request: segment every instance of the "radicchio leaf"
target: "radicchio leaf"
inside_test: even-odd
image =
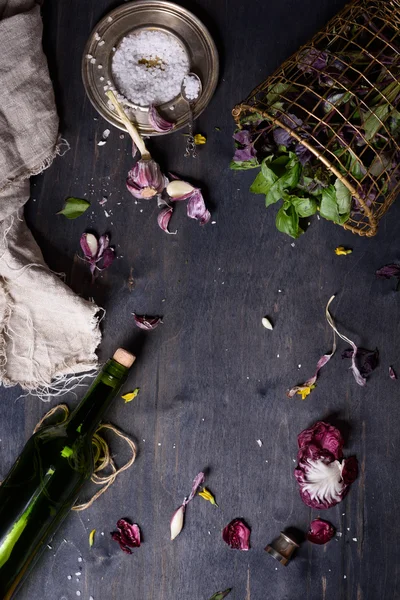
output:
[[[349,485],[355,481],[358,475],[358,462],[355,456],[352,456],[343,460],[342,467],[342,477],[345,484]]]
[[[321,545],[326,543],[330,541],[334,536],[336,531],[332,524],[327,521],[318,518],[318,519],[313,520],[310,524],[309,530],[307,534],[307,539],[312,543]]]
[[[111,532],[112,539],[118,542],[121,548],[124,552],[128,554],[132,554],[131,548],[140,547],[141,539],[140,527],[136,524],[132,524],[124,519],[120,519],[117,523],[118,532]]]
[[[335,427],[323,421],[317,421],[312,427],[302,431],[298,436],[298,443],[299,449],[301,449],[312,444],[316,446],[320,449],[328,450],[333,455],[335,459],[340,459],[342,456],[342,451],[344,444],[343,438],[339,430]]]
[[[136,326],[141,329],[146,330],[154,330],[157,326],[163,322],[162,317],[158,316],[148,317],[144,315],[138,315],[132,312]]]
[[[224,541],[233,549],[237,549],[243,551],[248,551],[250,547],[250,535],[251,531],[244,521],[240,518],[236,518],[229,523],[223,530],[222,535]]]
[[[150,105],[149,110],[149,121],[154,130],[161,133],[165,133],[172,130],[175,126],[175,123],[169,121],[163,118],[159,113],[154,105]]]

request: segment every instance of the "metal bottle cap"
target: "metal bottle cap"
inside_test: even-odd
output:
[[[267,545],[265,549],[270,555],[286,567],[289,562],[294,552],[299,546],[289,535],[283,532],[280,532],[280,536],[274,540],[271,544]]]

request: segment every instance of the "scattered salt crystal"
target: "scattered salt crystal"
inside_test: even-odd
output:
[[[104,532],[101,532],[101,535],[104,536]]]
[[[107,19],[107,22],[110,23],[113,21],[113,17],[109,16]]]
[[[78,561],[80,564],[83,560],[82,557],[78,557]]]
[[[301,368],[301,364],[299,364],[298,366],[299,370]]]
[[[104,81],[104,77],[102,75],[100,78],[100,81]]]
[[[343,533],[342,535],[342,532],[337,532],[336,536],[337,534],[337,537],[342,537]]]
[[[110,214],[105,210],[104,209],[104,213],[107,218],[111,217],[110,216]]]
[[[281,293],[283,291],[280,289],[278,289],[278,293]]]
[[[124,134],[120,134],[119,138],[120,136],[120,139],[124,139]]]
[[[76,591],[76,596],[79,596],[77,597],[81,596],[81,593],[78,589],[78,591]]]
[[[161,443],[158,443],[158,446],[161,446]]]
[[[317,219],[320,220],[320,217],[317,213]]]
[[[277,358],[281,357],[279,356],[281,355],[277,354]]]
[[[98,67],[98,69],[102,69],[103,68],[101,64],[99,64]]]
[[[79,583],[80,581],[80,579],[78,578],[76,578],[76,582]]]
[[[105,44],[105,41],[103,40],[101,40],[98,45],[101,46]]]
[[[68,580],[71,580],[72,578],[71,574],[70,576],[69,574],[67,577]]]
[[[95,35],[94,36],[96,41],[97,41],[101,40],[101,36],[97,33],[99,32],[95,32]]]
[[[90,595],[89,600],[94,600],[93,596],[91,596]]]
[[[261,440],[262,439],[260,439],[256,440],[256,441],[259,447],[262,447],[263,443]]]
[[[87,54],[86,57],[89,61],[90,60],[94,57],[90,54]]]
[[[109,136],[110,134],[110,130],[108,129],[106,129],[103,132],[102,137],[105,141]]]
[[[80,576],[81,574],[81,572],[77,572],[76,571],[75,576]]]
[[[189,61],[187,53],[180,41],[166,31],[143,29],[124,37],[113,57],[112,64],[112,71],[115,82],[120,92],[132,102],[143,107],[153,104],[157,105],[170,101],[180,94],[182,80],[189,70]]]
[[[350,531],[350,528],[348,526],[347,531]]]
[[[296,459],[292,459],[293,462],[296,463]]]
[[[294,242],[290,244],[292,245],[290,246],[295,247],[295,243]]]
[[[344,575],[344,579],[347,579],[347,577],[348,576]]]
[[[106,141],[104,140],[100,140],[97,144],[98,146],[102,146],[106,144]]]
[[[211,223],[212,225],[216,224],[216,221],[212,221]]]
[[[356,542],[358,541],[357,538],[352,538],[353,541]]]
[[[200,89],[200,83],[197,77],[193,75],[186,75],[183,81],[183,85],[186,98],[189,100],[194,100],[199,97]]]

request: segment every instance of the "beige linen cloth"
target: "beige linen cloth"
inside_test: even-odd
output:
[[[48,167],[58,152],[58,122],[52,86],[50,81],[47,64],[42,48],[42,24],[39,7],[34,0],[0,0],[0,383],[7,385],[19,384],[26,390],[44,393],[67,389],[67,381],[73,381],[69,376],[93,369],[97,366],[96,348],[101,340],[97,317],[98,307],[78,297],[46,265],[40,250],[24,221],[22,208],[30,194],[29,177]],[[51,202],[51,198],[42,198],[41,202]]]

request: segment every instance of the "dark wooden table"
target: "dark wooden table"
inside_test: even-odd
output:
[[[147,336],[126,389],[141,388],[138,398],[128,405],[117,399],[108,418],[134,436],[140,449],[136,464],[88,511],[70,516],[55,537],[19,595],[20,600],[72,600],[80,590],[82,600],[207,600],[218,590],[233,587],[232,600],[371,600],[400,598],[399,533],[399,502],[400,382],[388,378],[390,363],[399,369],[399,299],[392,283],[375,280],[375,269],[400,257],[399,204],[391,208],[374,239],[361,239],[327,222],[314,220],[308,232],[294,244],[274,228],[274,209],[265,210],[262,198],[247,192],[253,173],[233,173],[227,168],[233,152],[231,108],[342,6],[342,0],[252,0],[205,0],[181,2],[206,22],[221,52],[221,75],[217,93],[195,127],[209,138],[196,161],[183,159],[184,139],[180,132],[151,142],[151,150],[164,169],[174,171],[202,186],[215,223],[203,227],[186,218],[183,204],[173,217],[179,235],[167,236],[157,228],[155,202],[134,202],[123,182],[132,163],[129,139],[113,128],[105,147],[96,145],[107,124],[97,115],[85,95],[80,76],[80,62],[87,37],[98,20],[119,3],[108,0],[55,0],[44,4],[45,42],[64,135],[72,149],[32,182],[32,198],[26,209],[27,219],[51,269],[65,272],[72,289],[106,307],[100,356],[103,361],[118,345],[134,346],[138,339],[131,312],[164,314],[164,325]],[[298,433],[320,418],[339,425],[346,436],[346,454],[357,454],[362,472],[345,501],[329,511],[310,510],[301,502],[293,474]],[[331,309],[344,331],[365,347],[379,347],[381,364],[363,389],[357,386],[339,352],[322,373],[316,390],[304,401],[286,398],[285,389],[310,377],[319,356],[331,347],[331,333],[324,319],[324,306],[332,293],[338,295]],[[18,399],[20,389],[1,390],[1,475],[5,474],[38,420],[51,405],[32,397]],[[322,548],[305,542],[286,570],[264,552],[264,547],[285,527],[304,529],[317,514],[329,519],[342,535]],[[120,256],[94,287],[78,257],[80,234],[86,229],[110,233]],[[190,489],[192,478],[202,469],[209,469],[208,484],[218,498],[219,510],[199,498],[188,507],[185,530],[172,544],[169,539],[169,518]],[[131,557],[122,553],[109,534],[120,516],[130,517],[142,527],[144,543]],[[239,515],[252,526],[250,552],[231,551],[221,540],[222,527]],[[93,203],[86,215],[72,222],[55,215],[68,195],[88,197]],[[351,256],[336,257],[333,249],[340,244],[354,248]],[[263,329],[260,318],[269,313],[276,324],[272,332]],[[131,293],[126,283],[132,266],[136,285]],[[88,537],[91,529],[97,529],[95,545],[89,550]],[[109,200],[103,208],[97,203],[105,195]]]

